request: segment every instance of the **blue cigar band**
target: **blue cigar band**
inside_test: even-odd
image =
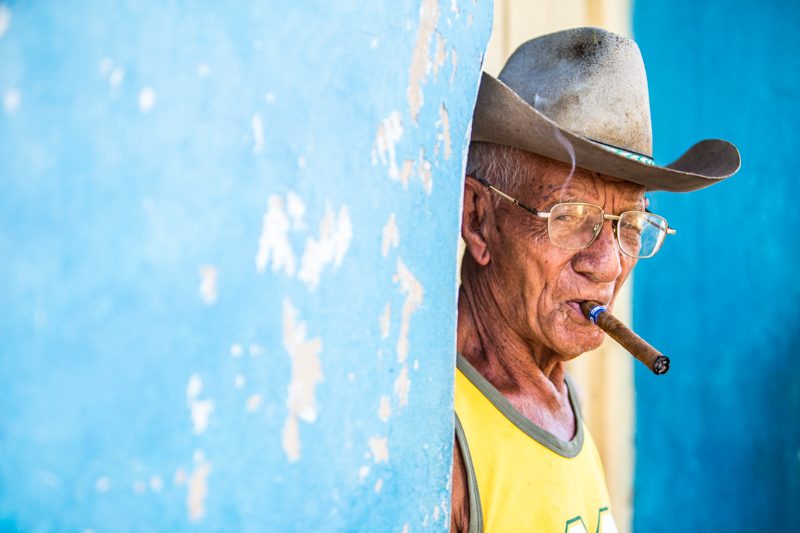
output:
[[[589,317],[592,323],[597,324],[597,319],[600,314],[607,311],[606,307],[602,305],[597,305],[590,310]]]

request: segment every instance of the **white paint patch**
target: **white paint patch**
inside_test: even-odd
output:
[[[186,498],[186,502],[188,517],[191,522],[196,522],[202,519],[205,514],[205,502],[208,491],[208,477],[212,469],[210,463],[203,460],[195,464],[193,471],[187,482],[188,488],[188,493]]]
[[[214,403],[212,399],[202,400],[198,398],[203,389],[202,379],[196,374],[192,374],[189,379],[186,392],[187,404],[190,410],[193,428],[192,432],[196,435],[202,434],[207,428],[211,414],[214,408]]]
[[[243,352],[242,345],[238,343],[235,343],[231,345],[230,350],[230,354],[232,357],[237,358],[241,357],[241,356]]]
[[[399,244],[399,230],[397,225],[395,213],[391,213],[382,231],[382,240],[381,251],[383,257],[387,257],[389,252],[390,248],[396,248]]]
[[[218,300],[217,286],[218,272],[216,268],[212,266],[205,265],[200,268],[200,276],[201,280],[199,290],[202,300],[205,305],[213,305]]]
[[[378,48],[379,44],[379,40],[377,38],[373,38],[370,43],[370,47],[373,49],[374,49]]]
[[[430,43],[439,18],[439,11],[438,0],[423,0],[419,12],[419,25],[416,39],[409,68],[409,82],[407,88],[407,94],[410,115],[415,123],[424,101],[422,86],[427,80],[428,74],[431,68],[430,53]]]
[[[310,291],[314,291],[319,283],[322,271],[326,265],[333,263],[334,269],[339,267],[350,245],[352,237],[352,225],[347,206],[342,206],[336,216],[328,204],[323,219],[320,224],[318,238],[311,237],[307,238],[298,276],[307,286]]]
[[[275,94],[271,92],[267,92],[265,95],[265,101],[270,104],[273,104],[276,100],[276,98]]]
[[[264,125],[260,113],[255,113],[251,118],[251,126],[254,145],[252,150],[254,154],[259,154],[263,152],[265,145]]]
[[[434,57],[433,68],[434,80],[438,80],[438,73],[444,65],[447,58],[447,54],[445,46],[445,40],[438,31],[435,32],[436,40],[436,47]]]
[[[113,89],[118,89],[122,84],[124,80],[125,72],[123,68],[118,66],[113,69],[110,74],[108,79],[110,87]],[[141,104],[141,98],[140,100],[140,106]]]
[[[249,413],[255,413],[259,408],[262,402],[262,396],[259,394],[253,394],[249,396],[246,402],[246,408]]]
[[[374,486],[374,491],[376,494],[381,492],[383,485],[383,479],[379,478],[376,482]]]
[[[204,63],[199,63],[197,66],[197,73],[199,76],[204,78],[209,76],[211,74],[211,70],[208,64]]]
[[[7,90],[4,95],[3,102],[4,108],[7,114],[11,114],[15,112],[19,107],[21,102],[21,94],[19,90],[13,88]]]
[[[452,153],[452,147],[450,131],[449,115],[444,104],[441,104],[438,124],[441,128],[441,129],[437,136],[439,141],[443,142],[443,155],[445,160],[449,159]]]
[[[404,188],[407,188],[409,183],[410,179],[414,172],[414,160],[404,160],[399,174],[398,181],[403,184]]]
[[[409,529],[410,527],[408,523],[405,523],[402,529],[402,533],[409,533],[410,529]]]
[[[264,352],[264,347],[256,343],[250,343],[248,351],[250,356],[254,358],[261,356]]]
[[[433,520],[435,521],[439,519],[440,514],[440,510],[438,506],[435,506],[433,510]]]
[[[458,60],[457,51],[452,47],[450,53],[452,68],[449,82],[451,85],[454,81],[457,69],[458,64]]]
[[[143,494],[146,490],[146,485],[143,481],[139,480],[138,480],[133,483],[132,487],[134,492],[138,494]]]
[[[108,492],[111,488],[111,482],[109,478],[104,476],[97,479],[95,483],[95,489],[99,492],[103,493]]]
[[[388,462],[389,458],[388,441],[388,437],[376,437],[378,436],[369,438],[368,445],[375,463]]]
[[[363,465],[359,468],[358,475],[359,479],[362,481],[367,477],[370,471],[370,467],[367,465]]]
[[[105,57],[100,60],[99,65],[99,71],[100,75],[104,77],[108,75],[113,67],[114,63],[110,57]]]
[[[152,110],[155,105],[157,98],[155,90],[152,87],[146,86],[140,90],[138,97],[138,103],[140,111],[144,113],[148,113]]]
[[[163,489],[163,479],[159,476],[155,475],[150,477],[149,481],[149,485],[150,489],[154,492],[161,492]]]
[[[301,230],[305,228],[304,220],[303,219],[306,211],[306,207],[300,196],[292,191],[288,191],[286,196],[287,200],[287,212],[292,221],[292,229],[296,231]]]
[[[460,13],[460,10],[457,4],[457,0],[451,0],[451,3],[450,10],[457,15],[455,16],[458,17]]]
[[[295,257],[288,240],[288,234],[290,227],[289,219],[284,208],[284,201],[280,196],[271,195],[268,200],[268,205],[262,221],[262,232],[259,239],[258,250],[255,260],[257,272],[263,272],[271,261],[271,268],[274,273],[283,270],[286,275],[295,275]]]
[[[379,318],[379,324],[382,338],[388,338],[390,330],[391,316],[391,303],[387,302],[383,312]]]
[[[409,392],[410,394],[411,381],[408,376],[408,369],[406,365],[403,365],[399,375],[395,380],[393,388],[394,389],[394,393],[398,400],[398,405],[402,407],[408,404]]]
[[[422,183],[423,188],[427,194],[431,195],[433,182],[432,179],[432,169],[431,164],[425,157],[425,152],[424,148],[420,148],[420,152],[416,170]]]
[[[396,349],[398,363],[404,363],[408,357],[409,347],[409,343],[408,338],[410,330],[410,322],[412,314],[417,311],[423,302],[424,291],[422,286],[406,266],[400,257],[397,258],[397,272],[393,278],[394,283],[400,283],[400,292],[406,295],[406,297],[401,311],[401,318],[400,331]]]
[[[187,475],[185,471],[181,467],[175,471],[173,478],[173,482],[176,486],[180,486],[186,483]]]
[[[234,385],[236,389],[242,389],[246,386],[246,381],[244,375],[238,373],[235,377],[234,381]]]
[[[304,156],[300,156],[297,160],[297,167],[301,169],[306,168],[307,164],[307,160]]]
[[[470,14],[468,14],[466,22],[467,22],[467,27],[471,27],[471,26],[473,22],[473,16],[470,12]]]
[[[4,36],[8,30],[10,26],[12,17],[10,9],[4,4],[0,4],[0,39]]]
[[[391,405],[391,400],[389,396],[381,395],[380,402],[378,410],[378,416],[383,423],[388,422],[392,412]]]
[[[419,368],[419,360],[417,359],[415,359],[413,363],[413,368],[416,372]]]
[[[347,379],[350,383],[354,383],[356,378],[355,374],[353,372],[349,372],[346,377],[347,377]]]
[[[289,412],[284,425],[282,437],[283,448],[290,462],[298,461],[300,454],[300,444],[298,419],[308,423],[313,423],[317,417],[315,387],[324,379],[319,357],[323,345],[319,338],[306,339],[307,327],[305,323],[298,320],[297,311],[287,298],[283,304],[283,345],[291,359],[291,380],[288,386],[286,404]]]
[[[400,140],[403,133],[403,129],[401,115],[399,111],[394,111],[379,124],[372,150],[372,164],[377,166],[378,160],[384,166],[388,165],[389,169],[388,173],[391,179],[395,180],[399,180],[399,170],[396,159],[396,145]]]

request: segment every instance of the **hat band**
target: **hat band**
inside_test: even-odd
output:
[[[654,158],[638,153],[630,151],[587,137],[588,139],[609,151],[626,158],[631,159],[650,166],[655,166]]]

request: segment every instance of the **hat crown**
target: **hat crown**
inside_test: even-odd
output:
[[[512,54],[499,76],[500,80],[517,93],[522,99],[563,128],[581,136],[629,151],[652,156],[652,134],[648,90],[644,64],[638,46],[632,40],[598,28],[576,28],[538,37],[523,44]]]

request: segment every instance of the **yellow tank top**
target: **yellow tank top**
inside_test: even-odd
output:
[[[594,443],[583,423],[571,385],[567,379],[570,402],[577,421],[577,432],[571,441],[563,441],[531,422],[512,406],[509,401],[463,358],[458,355],[455,389],[456,435],[466,467],[470,506],[470,532],[505,533],[529,532],[588,533],[616,533],[617,529],[610,510],[610,504],[602,465]]]

